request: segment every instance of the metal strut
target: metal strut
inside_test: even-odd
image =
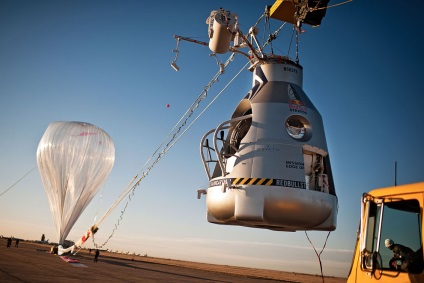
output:
[[[179,53],[179,45],[181,40],[182,40],[194,43],[205,46],[206,46],[210,45],[206,42],[195,40],[191,38],[187,37],[180,36],[178,35],[174,35],[174,37],[177,41],[177,48],[172,51],[176,53],[176,55],[174,59],[171,63],[171,67],[176,71],[179,71],[179,67],[176,63]],[[215,53],[213,53],[209,56],[217,58],[216,59],[216,62],[220,69],[220,73],[222,74],[223,73],[225,68],[224,63],[220,63]]]
[[[179,52],[179,45],[181,40],[183,40],[206,46],[208,46],[208,43],[202,41],[198,41],[187,37],[177,36],[179,35],[174,35],[174,37],[177,41],[177,45],[173,52],[176,53],[174,60],[171,62],[171,66],[175,71],[179,71],[179,68],[177,64],[176,63],[178,58]]]
[[[179,71],[179,67],[177,66],[176,62],[178,58],[179,52],[179,48],[180,40],[178,37],[177,41],[177,45],[175,49],[174,48],[173,52],[176,53],[174,60],[171,63],[171,67],[174,68],[175,71]]]

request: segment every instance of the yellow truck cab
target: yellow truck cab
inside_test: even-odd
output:
[[[351,283],[356,282],[424,282],[423,261],[423,235],[422,230],[423,224],[424,182],[378,189],[363,194],[362,199],[360,224],[351,267],[347,282]]]

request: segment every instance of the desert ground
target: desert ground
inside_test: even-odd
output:
[[[255,283],[264,282],[271,283],[275,282],[308,283],[323,282],[321,276],[278,271],[239,267],[191,262],[173,259],[168,259],[112,253],[105,251],[101,251],[98,262],[94,262],[94,252],[87,249],[82,249],[75,256],[71,255],[67,257],[78,262],[70,264],[57,255],[49,253],[52,245],[39,243],[34,241],[27,241],[21,240],[17,248],[14,240],[10,248],[6,248],[6,238],[1,238],[0,243],[0,282],[78,282],[82,281],[97,282],[203,282],[232,282]],[[346,278],[325,277],[324,282],[329,283],[337,283],[346,282]]]

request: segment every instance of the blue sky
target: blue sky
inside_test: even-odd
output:
[[[2,1],[0,7],[0,194],[36,165],[36,148],[48,124],[54,121],[81,121],[94,124],[107,131],[115,142],[116,158],[114,168],[106,184],[76,223],[68,238],[77,240],[93,222],[96,216],[100,217],[141,167],[218,70],[215,59],[207,47],[185,42],[180,43],[179,72],[175,72],[169,65],[174,58],[175,34],[208,41],[205,21],[211,11],[222,7],[238,14],[242,30],[246,33],[272,1],[161,1],[160,5],[145,1]],[[347,276],[352,256],[359,219],[361,193],[375,188],[394,185],[394,162],[398,161],[398,184],[423,181],[422,150],[424,113],[421,109],[424,99],[422,94],[423,32],[419,24],[419,12],[424,4],[401,8],[370,1],[355,1],[329,10],[319,28],[305,27],[306,32],[301,35],[299,55],[304,71],[304,90],[323,117],[339,203],[338,226],[331,234],[322,256],[324,275]],[[203,134],[229,118],[238,102],[251,88],[251,73],[245,70],[153,169],[137,189],[118,229],[105,248],[155,256],[319,274],[319,264],[304,232],[289,233],[239,227],[213,225],[206,221],[205,199],[198,200],[196,191],[207,186],[207,179],[199,154],[199,143]],[[53,242],[56,237],[46,195],[39,175],[36,169],[0,198],[0,235],[39,239],[43,233]],[[241,55],[237,57],[209,92],[203,108],[247,62]],[[96,238],[100,243],[108,237],[123,208],[124,201],[101,226]],[[287,55],[291,27],[286,26],[273,46],[276,53]],[[327,232],[309,232],[311,240],[319,250],[323,245]],[[282,23],[275,21],[271,23],[275,31]],[[227,60],[228,54],[217,57],[221,61]]]

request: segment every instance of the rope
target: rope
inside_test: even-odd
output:
[[[293,25],[292,35],[291,36],[290,42],[287,53],[287,56],[289,56],[291,47],[292,45],[293,39],[295,28]]]
[[[109,240],[117,229],[126,211],[127,206],[131,201],[131,197],[134,195],[136,187],[140,184],[141,180],[145,178],[153,168],[172,146],[178,141],[200,116],[206,109],[190,124],[188,128],[179,135],[178,135],[183,127],[187,124],[188,119],[193,115],[194,111],[199,105],[201,101],[207,97],[207,92],[216,81],[217,83],[219,76],[224,73],[220,70],[204,88],[204,89],[184,114],[174,127],[168,134],[159,146],[146,162],[138,173],[131,181],[126,188],[99,221],[95,224],[93,226],[97,227],[127,195],[131,192],[123,210],[122,210],[118,220],[113,229],[110,235],[103,244],[99,245],[95,243],[94,232],[92,237],[93,243],[96,248],[102,248]],[[156,154],[163,145],[167,139],[173,132],[172,137],[149,167],[142,173],[141,177],[138,178],[144,168]],[[234,52],[224,64],[224,70],[230,62],[234,60]],[[179,125],[178,129],[173,133],[178,125]],[[219,96],[223,91],[223,90],[217,95]],[[207,107],[211,106],[211,102]],[[217,98],[215,96],[214,102]],[[226,88],[230,84],[227,84]],[[137,182],[133,182],[137,179]],[[231,82],[235,79],[233,78]]]
[[[118,220],[114,225],[114,229],[113,227],[111,234],[108,237],[104,242],[103,244],[99,245],[96,244],[94,235],[96,235],[93,232],[92,237],[93,244],[96,248],[100,248],[104,247],[113,236],[116,230],[117,230],[121,220],[123,220],[123,216],[125,213],[128,205],[131,201],[131,196],[133,196],[135,192],[135,188],[134,188],[129,196],[129,198],[125,205],[123,210],[122,210]]]
[[[266,11],[265,14],[266,15],[265,17],[263,29],[262,45],[262,51],[265,46],[265,43],[263,42],[266,42],[270,41],[271,45],[270,47],[272,55],[273,54],[274,54],[272,42],[271,43],[273,36],[271,33],[271,29],[269,17],[269,11]],[[265,41],[265,36],[267,32],[268,30],[268,37],[267,41]]]
[[[105,188],[105,186],[103,186],[102,191],[101,191],[99,200],[97,208],[93,222],[95,223],[97,218],[100,206],[102,202],[104,190]]]
[[[254,28],[258,25],[260,21],[263,17],[267,16],[266,10],[258,19],[254,25],[253,24],[253,28]]]
[[[317,8],[313,9],[315,10],[319,10],[332,8],[338,6],[345,4],[346,4],[353,1],[354,0],[349,0],[339,3],[337,3],[333,5],[325,7]]]
[[[312,246],[318,258],[320,267],[322,282],[324,283],[324,278],[323,274],[321,258],[320,257],[325,248],[327,241],[331,232],[331,231],[328,232],[324,245],[321,251],[318,253],[311,241],[307,233],[307,231],[305,231],[305,234],[308,240]]]
[[[250,63],[251,62],[247,62],[239,71],[215,97],[202,111],[191,123],[175,141],[171,146],[170,149],[181,137],[181,136],[185,134],[185,133],[200,117],[219,97],[228,87],[239,75]]]
[[[29,174],[36,168],[37,168],[37,165],[35,166],[29,171],[25,174],[18,180],[3,192],[0,195],[1,196],[3,195],[11,189],[23,179]]]
[[[262,49],[268,45],[269,43],[273,43],[271,42],[276,39],[278,34],[285,25],[287,23],[285,22],[271,35],[269,35],[269,37],[267,41],[262,47]],[[272,50],[272,45],[271,48]],[[272,52],[273,54],[273,51]]]

